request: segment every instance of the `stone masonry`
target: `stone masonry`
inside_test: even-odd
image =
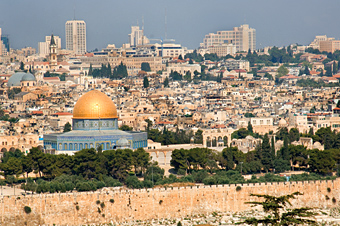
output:
[[[311,207],[326,208],[336,207],[340,201],[340,179],[332,181],[287,182],[234,185],[200,186],[173,188],[165,188],[133,190],[122,188],[106,188],[97,192],[81,192],[46,194],[19,196],[6,196],[1,198],[1,225],[78,225],[94,224],[163,218],[171,218],[186,217],[187,215],[202,214],[209,214],[214,211],[227,212],[235,212],[248,210],[252,207],[244,202],[253,201],[257,198],[249,196],[252,193],[258,194],[281,195],[285,195],[298,191],[305,194],[292,202],[293,207]],[[29,206],[32,211],[28,215],[24,210],[24,206]],[[241,190],[237,189],[237,185],[241,187]]]

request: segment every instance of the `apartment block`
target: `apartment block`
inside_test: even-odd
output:
[[[244,24],[239,27],[234,27],[233,30],[229,31],[219,31],[215,34],[216,33],[210,33],[206,35],[203,41],[203,43],[201,43],[201,47],[206,48],[213,46],[224,44],[231,44],[235,45],[237,53],[238,52],[251,50],[252,51],[256,50],[256,31],[254,28],[250,28],[248,24]]]
[[[70,20],[72,21],[67,21],[65,25],[66,43],[66,48],[67,50],[71,50],[76,54],[84,54],[86,51],[86,23],[82,20]]]

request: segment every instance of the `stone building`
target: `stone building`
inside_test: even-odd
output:
[[[102,150],[107,150],[121,148],[121,147],[134,149],[147,147],[147,133],[143,132],[127,132],[118,130],[118,117],[116,107],[112,100],[105,94],[97,90],[92,90],[80,97],[74,107],[73,112],[72,126],[73,130],[69,132],[44,135],[44,147],[47,152],[55,154],[73,154],[77,151],[89,148],[97,148],[101,146]]]

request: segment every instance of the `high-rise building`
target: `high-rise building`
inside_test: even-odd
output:
[[[45,42],[39,42],[38,45],[38,51],[40,56],[44,57],[50,53],[49,48],[51,41],[51,36],[45,36]],[[56,45],[56,47],[59,51],[61,48],[61,38],[58,36],[54,36],[54,40]]]
[[[74,53],[79,54],[84,54],[86,51],[86,23],[82,20],[70,20],[72,21],[67,21],[65,25],[66,43],[66,49],[68,50],[72,50]]]
[[[233,30],[229,31],[219,31],[215,34],[216,33],[210,33],[206,35],[203,41],[203,43],[201,43],[201,47],[206,48],[211,47],[216,45],[227,44],[231,44],[235,45],[236,49],[236,51],[240,52],[241,51],[248,51],[249,49],[252,51],[256,50],[256,30],[252,28],[249,27],[249,25],[245,24],[238,27],[234,27]]]
[[[143,29],[141,30],[139,26],[131,26],[131,33],[129,35],[129,42],[130,46],[134,46],[148,44],[149,42],[145,35],[144,37],[144,33]]]
[[[3,45],[1,37],[2,33],[1,27],[0,29],[0,56],[2,56],[2,47]]]

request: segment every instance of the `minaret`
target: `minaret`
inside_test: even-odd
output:
[[[57,46],[55,42],[53,34],[51,36],[50,47],[49,45],[50,52],[49,57],[50,59],[49,58],[50,64],[50,69],[55,70],[57,67]]]

